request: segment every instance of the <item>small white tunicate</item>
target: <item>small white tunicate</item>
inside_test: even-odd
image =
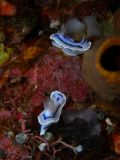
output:
[[[83,146],[81,145],[77,145],[79,146],[75,147],[75,151],[79,153],[83,151]]]
[[[107,125],[109,125],[113,126],[113,124],[111,120],[109,119],[111,118],[106,118],[105,123],[106,121]]]
[[[41,29],[38,33],[39,36],[43,35],[44,31],[42,30]]]
[[[57,20],[52,19],[50,24],[50,28],[53,29],[57,29],[60,24],[60,22],[57,18]]]
[[[19,144],[24,144],[28,138],[26,134],[24,133],[20,133],[16,135],[15,138],[16,142]]]
[[[41,152],[44,152],[46,147],[46,143],[41,143],[38,147]]]
[[[44,135],[45,140],[50,141],[52,138],[53,140],[53,134],[50,132],[46,132]]]

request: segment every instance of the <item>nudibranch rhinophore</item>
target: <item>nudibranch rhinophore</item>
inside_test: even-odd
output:
[[[78,41],[84,37],[82,36],[86,36],[87,30],[87,26],[85,22],[83,21],[78,20],[80,19],[75,18],[71,18],[69,19],[64,23],[62,25],[60,31],[61,29],[61,32],[69,37],[74,39],[74,40]]]
[[[66,104],[66,97],[63,93],[58,91],[55,91],[51,93],[50,97],[44,104],[44,109],[38,116],[38,121],[41,126],[40,135],[44,135],[49,126],[53,123],[57,123],[59,121],[63,106]]]
[[[94,36],[97,37],[101,37],[101,30],[100,32],[101,28],[100,30],[100,25],[97,20],[97,17],[94,15],[89,15],[91,16],[86,16],[84,19],[85,24],[86,22],[87,28],[87,38],[89,38],[93,36],[94,38]]]
[[[62,49],[64,53],[70,56],[76,56],[83,53],[84,52],[90,49],[91,45],[91,44],[90,40],[89,42],[84,38],[78,42],[74,41],[75,40],[61,33],[55,33],[57,34],[52,34],[50,37],[50,38],[52,41],[52,45]]]

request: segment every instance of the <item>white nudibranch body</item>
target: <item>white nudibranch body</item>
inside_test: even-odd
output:
[[[38,121],[41,126],[40,135],[44,135],[46,131],[51,124],[56,123],[59,121],[63,106],[66,104],[66,96],[62,93],[58,91],[55,91],[51,93],[50,97],[44,104],[44,109],[38,116]]]
[[[89,42],[84,38],[83,37],[81,41],[80,39],[80,42],[73,41],[75,40],[67,36],[62,33],[55,33],[57,34],[52,34],[50,37],[50,38],[52,41],[52,45],[62,49],[64,53],[70,56],[76,56],[83,53],[84,52],[90,49],[91,45],[91,44],[90,40]]]

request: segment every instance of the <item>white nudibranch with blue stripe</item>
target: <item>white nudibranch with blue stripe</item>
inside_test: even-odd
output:
[[[45,101],[44,105],[44,109],[38,116],[38,121],[41,126],[40,135],[44,135],[46,131],[51,124],[56,123],[59,121],[63,106],[66,104],[66,96],[62,93],[58,91],[55,91],[51,93],[50,98],[46,101]]]
[[[75,40],[61,33],[55,33],[57,34],[52,34],[50,37],[50,38],[52,41],[52,45],[62,49],[65,54],[72,56],[76,56],[83,53],[84,52],[90,49],[91,45],[91,44],[90,40],[89,42],[84,38],[83,37],[81,41],[80,39],[80,42],[73,41]]]

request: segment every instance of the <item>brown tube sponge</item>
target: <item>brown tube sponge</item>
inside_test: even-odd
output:
[[[85,53],[83,57],[83,73],[86,80],[91,87],[96,93],[99,97],[107,101],[115,103],[119,103],[120,101],[120,37],[114,36],[115,37],[111,37],[101,40],[97,41],[93,46],[93,48]]]

